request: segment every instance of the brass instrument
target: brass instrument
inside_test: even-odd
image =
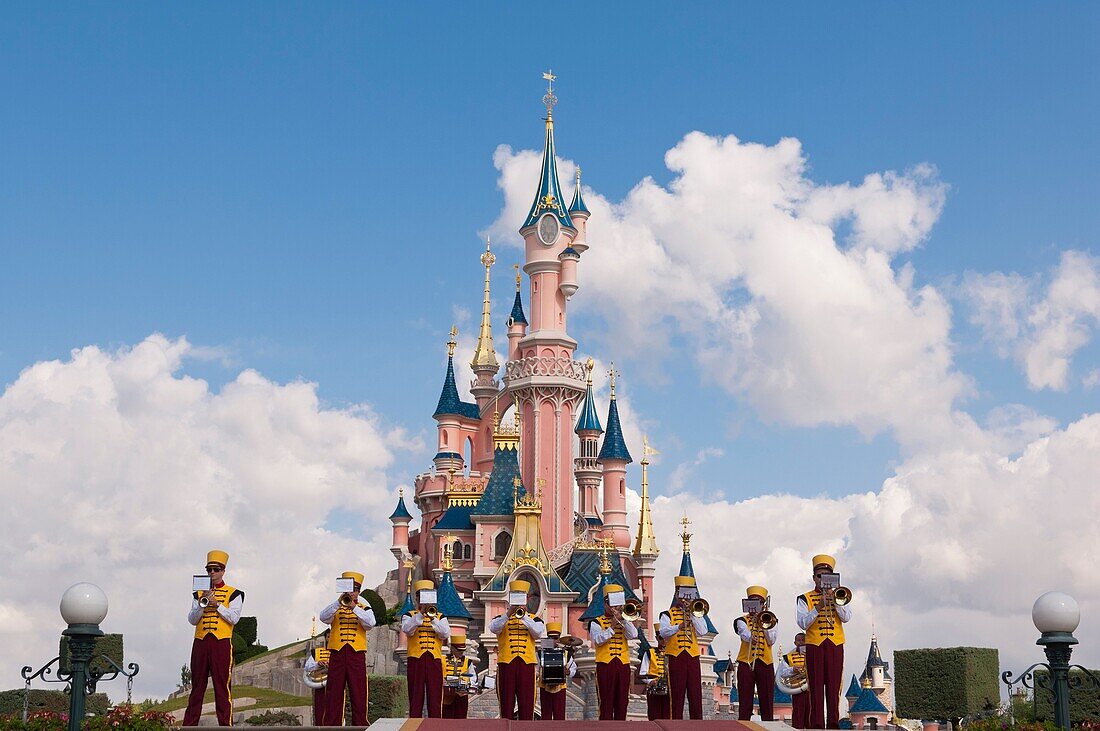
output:
[[[709,602],[702,598],[696,598],[690,602],[690,611],[694,617],[701,618],[708,614],[709,614]]]
[[[623,620],[631,623],[635,622],[641,618],[642,608],[642,603],[634,599],[628,599],[621,608],[621,615]]]
[[[433,621],[440,616],[438,609],[435,605],[428,605],[419,609],[423,615],[430,620]]]
[[[839,606],[847,605],[852,600],[853,596],[852,590],[844,586],[838,586],[833,592],[833,603]]]
[[[774,628],[778,625],[778,619],[776,615],[769,610],[764,610],[758,615],[757,620],[763,630],[770,630]]]
[[[311,671],[308,671],[303,668],[303,681],[306,686],[312,689],[318,689],[323,688],[327,685],[328,669],[327,663],[322,663]]]
[[[339,598],[339,602],[342,607],[351,607],[355,604],[355,600],[352,598],[351,594],[346,592],[341,594]]]
[[[794,672],[786,678],[776,676],[776,685],[781,691],[790,695],[794,695],[808,691],[808,678],[805,668],[793,668]]]
[[[522,619],[527,615],[526,607],[519,605],[511,609],[509,613],[509,617],[513,618]]]
[[[208,607],[210,603],[210,594],[213,592],[202,592],[198,602],[199,607],[204,609]]]

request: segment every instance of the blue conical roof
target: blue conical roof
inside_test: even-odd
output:
[[[856,698],[862,693],[862,689],[858,680],[855,674],[853,674],[850,685],[845,694],[845,698],[852,699]]]
[[[498,446],[495,450],[492,471],[478,504],[470,511],[472,515],[514,515],[514,480],[520,473],[516,449]],[[527,493],[521,484],[520,496]]]
[[[632,463],[632,458],[626,446],[619,418],[616,398],[612,396],[610,404],[607,422],[607,429],[601,449],[598,456],[598,460],[623,460],[628,463]]]
[[[510,314],[510,320],[514,323],[528,325],[528,321],[526,320],[522,306],[521,294],[518,288],[515,297],[513,307]]]
[[[583,213],[588,214],[590,213],[583,199],[579,176],[579,172],[573,198],[569,208],[569,213]]]
[[[403,495],[399,496],[399,500],[394,512],[391,514],[390,519],[392,521],[396,519],[412,519],[413,516],[408,511],[403,498]]]
[[[565,206],[557,171],[552,117],[546,120],[546,132],[542,164],[540,170],[540,177],[537,192],[528,216],[522,226],[521,230],[536,224],[541,216],[548,212],[554,214],[561,226],[576,230]]]
[[[411,595],[407,590],[404,601],[397,616],[402,617],[410,613],[415,611],[415,605]]]
[[[480,411],[476,404],[464,402],[460,399],[457,388],[453,364],[453,356],[449,356],[445,380],[433,418],[443,415],[456,415],[474,419],[480,419]]]
[[[587,387],[585,402],[575,428],[575,432],[588,431],[602,432],[602,427],[599,421],[593,396],[592,386],[590,382]]]
[[[849,713],[889,713],[889,711],[875,693],[869,688],[862,690],[858,697],[849,709]]]
[[[470,619],[471,616],[458,594],[450,571],[445,571],[441,577],[437,592],[437,606],[442,615],[449,618],[457,618]]]
[[[601,574],[591,600],[587,608],[580,618],[582,621],[587,620],[592,620],[604,614],[604,601],[603,588],[608,583],[608,575]]]

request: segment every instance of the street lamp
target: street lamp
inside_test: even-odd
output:
[[[1050,591],[1040,596],[1033,605],[1032,614],[1033,623],[1040,633],[1040,638],[1035,642],[1044,648],[1048,663],[1035,663],[1013,680],[1011,670],[1002,674],[1002,680],[1009,688],[1018,683],[1029,689],[1039,688],[1053,692],[1054,723],[1062,729],[1070,729],[1069,701],[1071,688],[1081,687],[1082,679],[1081,675],[1070,676],[1070,669],[1080,670],[1096,687],[1100,687],[1100,680],[1082,666],[1070,664],[1072,646],[1079,642],[1072,634],[1080,623],[1080,612],[1078,604],[1074,598],[1062,592]],[[1040,667],[1045,668],[1047,673],[1038,677],[1032,685],[1033,671]]]
[[[48,677],[54,673],[53,666],[62,659],[59,655],[35,672],[30,665],[21,669],[26,684],[23,717],[25,722],[27,715],[31,680],[40,677],[46,682],[65,682],[70,696],[68,731],[78,731],[85,714],[86,693],[94,693],[97,683],[102,680],[111,680],[121,674],[131,682],[139,669],[136,663],[129,663],[125,671],[104,654],[98,657],[112,668],[105,671],[92,665],[96,640],[104,634],[99,626],[107,614],[108,600],[102,589],[95,584],[81,582],[71,586],[64,592],[60,604],[60,612],[68,627],[62,634],[68,638],[71,667],[67,670],[58,668],[55,678]]]

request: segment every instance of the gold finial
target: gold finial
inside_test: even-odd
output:
[[[659,453],[649,445],[647,436],[643,436],[643,453],[641,462],[642,472],[641,503],[638,530],[634,547],[634,556],[641,556],[656,557],[659,553],[652,523],[648,486],[648,476],[649,456]]]
[[[592,385],[592,373],[595,365],[595,361],[592,357],[588,357],[585,362],[585,368],[587,372],[587,385],[590,386]]]
[[[608,372],[608,376],[610,380],[610,398],[615,401],[616,395],[616,378],[621,375],[614,367],[614,362],[612,361]]]
[[[557,102],[557,98],[553,92],[553,83],[557,77],[550,70],[542,74],[543,79],[548,81],[547,92],[542,99],[542,101],[546,107],[547,111],[547,121],[549,122],[552,118],[552,109]]]
[[[680,521],[683,527],[680,538],[683,540],[683,553],[690,553],[690,541],[692,534],[688,532],[688,527],[691,523],[691,522],[686,515]]]
[[[515,272],[515,281],[516,289],[517,293],[521,291],[522,278],[519,272],[520,268],[518,264],[513,264],[513,268]]]
[[[311,639],[316,637],[316,616],[313,616],[311,622],[311,630],[310,635]]]
[[[597,550],[600,556],[599,572],[604,575],[609,575],[612,570],[610,559],[610,553],[614,545],[613,541],[609,539],[601,539],[597,542],[598,548]]]
[[[480,258],[481,263],[488,269],[495,263],[496,259],[495,255],[491,251],[491,240],[487,235],[486,242],[486,247],[485,251]]]
[[[456,468],[453,466],[448,469],[448,489],[452,486],[454,482],[456,472]]]
[[[411,589],[413,581],[413,576],[415,565],[415,561],[409,555],[402,564],[406,570],[406,575],[407,591],[411,593]]]
[[[521,484],[521,480],[518,475],[513,478],[513,501],[514,505],[518,503],[519,499],[519,491]]]
[[[447,343],[448,349],[448,357],[453,357],[457,343],[457,337],[458,331],[456,326],[452,325]]]
[[[471,364],[472,368],[476,370],[481,368],[497,370],[499,366],[492,340],[492,334],[490,304],[490,269],[497,259],[490,249],[491,243],[487,237],[485,251],[479,259],[485,268],[483,303],[481,320],[478,339]]]
[[[453,543],[457,540],[455,536],[449,535],[444,537],[443,552],[441,563],[441,569],[446,572],[453,570]]]
[[[518,434],[520,427],[521,423],[520,402],[520,398],[517,392],[514,396],[514,423]]]

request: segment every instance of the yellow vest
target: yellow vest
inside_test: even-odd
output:
[[[649,664],[646,678],[661,678],[665,673],[665,656],[657,652],[656,648],[649,648],[648,655]]]
[[[664,613],[669,616],[671,625],[681,624],[680,628],[676,633],[666,640],[665,655],[672,656],[677,656],[682,652],[686,652],[693,657],[699,657],[701,653],[691,615],[687,614],[676,606]]]
[[[623,628],[620,624],[605,616],[599,616],[594,621],[603,629],[614,627],[614,633],[604,644],[595,646],[595,661],[599,664],[605,664],[616,658],[626,665],[630,665],[629,649]]]
[[[217,639],[231,639],[234,625],[225,620],[214,606],[206,606],[196,626],[195,637],[200,639],[212,633]],[[227,606],[230,601],[238,595],[243,598],[243,593],[226,583],[211,592],[221,606]],[[195,599],[199,599],[204,592],[194,592]]]
[[[788,666],[797,670],[804,670],[806,661],[804,653],[792,652],[784,655],[784,660]]]
[[[736,660],[750,665],[758,659],[762,659],[768,665],[773,664],[772,648],[767,643],[763,628],[758,626],[754,627],[747,614],[740,618],[750,630],[753,640],[751,644],[751,659],[750,655],[750,643],[743,640]]]
[[[514,617],[509,617],[498,639],[498,663],[507,663],[518,657],[522,659],[525,664],[533,664],[537,663],[535,642],[522,620]],[[542,622],[540,618],[534,617],[535,621]]]
[[[831,640],[836,645],[842,645],[845,639],[843,625],[836,616],[834,609],[831,604],[828,608],[819,611],[817,618],[806,630],[806,642],[811,645],[820,646],[826,639]],[[813,609],[816,603],[822,600],[821,592],[815,589],[802,595],[808,609]]]
[[[333,619],[329,633],[327,648],[331,651],[339,650],[346,646],[350,645],[353,650],[366,652],[367,648],[367,631],[361,624],[352,607],[340,606]]]
[[[452,654],[448,654],[445,659],[444,676],[466,676],[469,672],[470,662],[470,658],[466,657],[462,657],[457,659]]]
[[[426,655],[442,660],[442,640],[435,631],[430,620],[422,614],[422,621],[409,637],[407,651],[408,658],[419,658]]]
[[[314,661],[320,663],[328,663],[330,658],[331,652],[327,647],[316,647],[313,649],[312,656]]]

